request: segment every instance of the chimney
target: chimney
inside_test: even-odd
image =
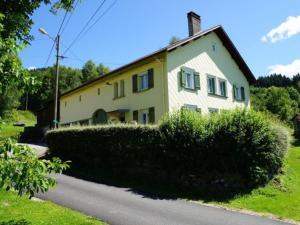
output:
[[[201,17],[197,14],[196,13],[191,11],[187,14],[188,20],[188,24],[189,34],[190,38],[192,36],[201,30]]]

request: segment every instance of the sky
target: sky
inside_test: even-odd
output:
[[[81,36],[64,56],[68,57],[60,61],[63,65],[81,68],[86,61],[90,59],[97,63],[102,63],[114,69],[161,48],[167,45],[172,36],[183,38],[188,37],[187,13],[192,10],[201,16],[202,24],[202,31],[216,25],[222,25],[256,77],[263,76],[273,73],[281,73],[290,76],[300,72],[300,0],[253,0],[249,1],[235,0],[150,0],[104,0],[81,0],[72,14],[61,36],[61,44],[62,54],[72,42],[99,6],[103,3],[99,11],[91,22],[91,26],[99,17],[100,19],[95,25]],[[38,28],[43,27],[52,37],[56,36],[64,15],[63,10],[56,15],[49,12],[49,6],[42,5],[32,16],[34,23],[31,33],[35,38],[31,45],[25,48],[20,54],[24,67],[29,68],[37,68],[54,65],[55,61],[54,50],[46,64],[53,42],[50,38],[38,32]]]

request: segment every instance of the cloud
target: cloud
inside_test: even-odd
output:
[[[31,66],[26,69],[31,70],[37,69],[37,67],[33,66]]]
[[[285,75],[289,77],[291,77],[299,73],[300,75],[300,59],[296,59],[290,64],[283,65],[283,64],[272,65],[268,67],[269,73],[270,74],[280,74]]]
[[[270,42],[274,43],[280,40],[289,38],[299,33],[300,33],[300,16],[292,17],[294,16],[289,16],[286,20],[285,22],[281,23],[278,27],[274,28],[264,36],[261,39],[262,42],[266,42],[270,41]]]

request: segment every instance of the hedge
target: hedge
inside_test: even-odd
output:
[[[209,117],[202,116],[198,113],[185,110],[181,110],[163,118],[159,126],[114,125],[110,126],[82,127],[74,127],[55,130],[48,132],[47,139],[51,152],[65,160],[71,160],[74,164],[103,169],[124,171],[124,175],[130,169],[146,171],[154,176],[165,174],[165,178],[178,182],[209,186],[217,183],[227,186],[254,187],[265,184],[280,172],[286,150],[288,146],[288,135],[285,129],[274,125],[262,114],[250,110],[237,110],[230,112],[223,112],[219,115],[213,115]]]

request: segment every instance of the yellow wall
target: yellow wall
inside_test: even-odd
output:
[[[208,108],[225,109],[232,109],[236,107],[250,107],[250,97],[249,84],[246,78],[233,59],[216,34],[213,32],[171,52],[167,56],[168,85],[169,101],[169,112],[180,108],[185,104],[196,105],[204,113],[208,113]],[[200,83],[201,89],[197,91],[190,91],[180,87],[180,80],[179,73],[182,66],[185,66],[193,69],[200,74]],[[218,79],[223,79],[227,81],[227,88],[228,98],[213,96],[208,95],[207,86],[207,75],[213,75]],[[238,102],[233,99],[232,89],[233,85],[244,86],[245,90],[245,96],[246,98],[244,102]],[[216,51],[211,50],[214,43],[216,47]]]
[[[85,87],[69,94],[61,97],[60,106],[60,124],[64,124],[81,120],[90,119],[95,111],[99,109],[103,109],[108,112],[120,109],[129,109],[130,111],[125,114],[126,121],[129,122],[133,120],[133,111],[136,110],[146,109],[151,107],[155,107],[155,122],[157,123],[164,113],[167,108],[163,86],[165,83],[166,76],[164,76],[165,70],[164,61],[164,57],[160,59],[156,58],[151,62],[147,64],[120,74],[113,75],[109,78],[94,82],[92,86]],[[140,73],[152,68],[154,69],[154,88],[138,93],[133,93],[132,88],[132,75]],[[123,79],[125,82],[125,97],[116,99],[114,101],[114,88],[113,83]],[[100,95],[98,95],[98,88],[100,88]],[[107,82],[111,83],[113,85],[107,85]],[[81,94],[81,101],[79,101],[79,97]]]
[[[98,109],[102,109],[108,112],[120,109],[126,109],[130,110],[125,115],[126,122],[133,121],[133,111],[155,107],[155,123],[157,123],[165,113],[181,108],[184,104],[195,105],[204,113],[208,113],[209,108],[224,109],[232,109],[236,107],[250,107],[250,94],[248,81],[218,37],[215,33],[211,33],[203,37],[166,54],[158,57],[153,57],[152,61],[143,61],[144,65],[136,65],[136,67],[120,74],[114,74],[105,79],[93,82],[93,84],[82,88],[67,95],[62,97],[60,103],[61,116],[60,121],[61,124],[67,124],[73,122],[92,118],[93,113]],[[182,66],[189,67],[200,73],[200,83],[201,89],[197,91],[189,91],[180,87],[180,82],[179,73]],[[138,93],[132,93],[132,76],[146,71],[152,68],[154,69],[154,88]],[[214,96],[209,96],[207,92],[207,75],[212,75],[218,78],[227,80],[227,93],[228,97],[226,99]],[[233,85],[242,86],[245,88],[245,102],[240,102],[233,100],[232,89]],[[123,79],[125,82],[125,97],[114,100],[114,83]],[[216,46],[216,51],[211,50],[214,43]],[[98,88],[100,88],[101,94],[98,96]],[[81,102],[78,100],[81,95]],[[108,82],[113,85],[107,85]]]

